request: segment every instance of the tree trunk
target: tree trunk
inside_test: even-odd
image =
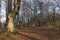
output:
[[[16,14],[19,10],[20,4],[20,0],[14,0],[14,10],[11,12],[9,12],[7,17],[8,23],[7,21],[8,25],[7,23],[8,32],[14,32],[14,21],[13,23],[14,18],[16,15]]]
[[[7,24],[8,28],[8,32],[13,32],[14,30],[14,28],[13,17],[9,17],[8,20],[8,26]],[[9,14],[9,16],[10,16],[10,15]]]

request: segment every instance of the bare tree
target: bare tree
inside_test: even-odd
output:
[[[20,0],[14,0],[14,9],[10,12],[8,12],[7,18],[8,22],[6,23],[8,23],[7,28],[8,28],[8,32],[14,32],[14,25],[13,21],[16,14],[19,10],[20,6]],[[9,1],[11,0],[7,0]]]

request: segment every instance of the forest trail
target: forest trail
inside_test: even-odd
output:
[[[20,29],[16,29],[17,32],[13,34],[7,35],[9,36],[4,35],[0,35],[0,40],[60,40],[60,30],[50,29],[46,29],[42,28],[44,29],[38,27],[36,28],[26,28]]]

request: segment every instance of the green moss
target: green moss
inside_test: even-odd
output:
[[[0,32],[0,36],[2,33],[3,32]]]

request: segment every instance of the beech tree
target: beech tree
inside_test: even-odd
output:
[[[8,32],[14,32],[14,22],[13,21],[15,16],[19,10],[20,6],[20,0],[14,0],[14,9],[10,12],[8,12],[7,17],[7,26]],[[11,0],[7,0],[9,1]]]

